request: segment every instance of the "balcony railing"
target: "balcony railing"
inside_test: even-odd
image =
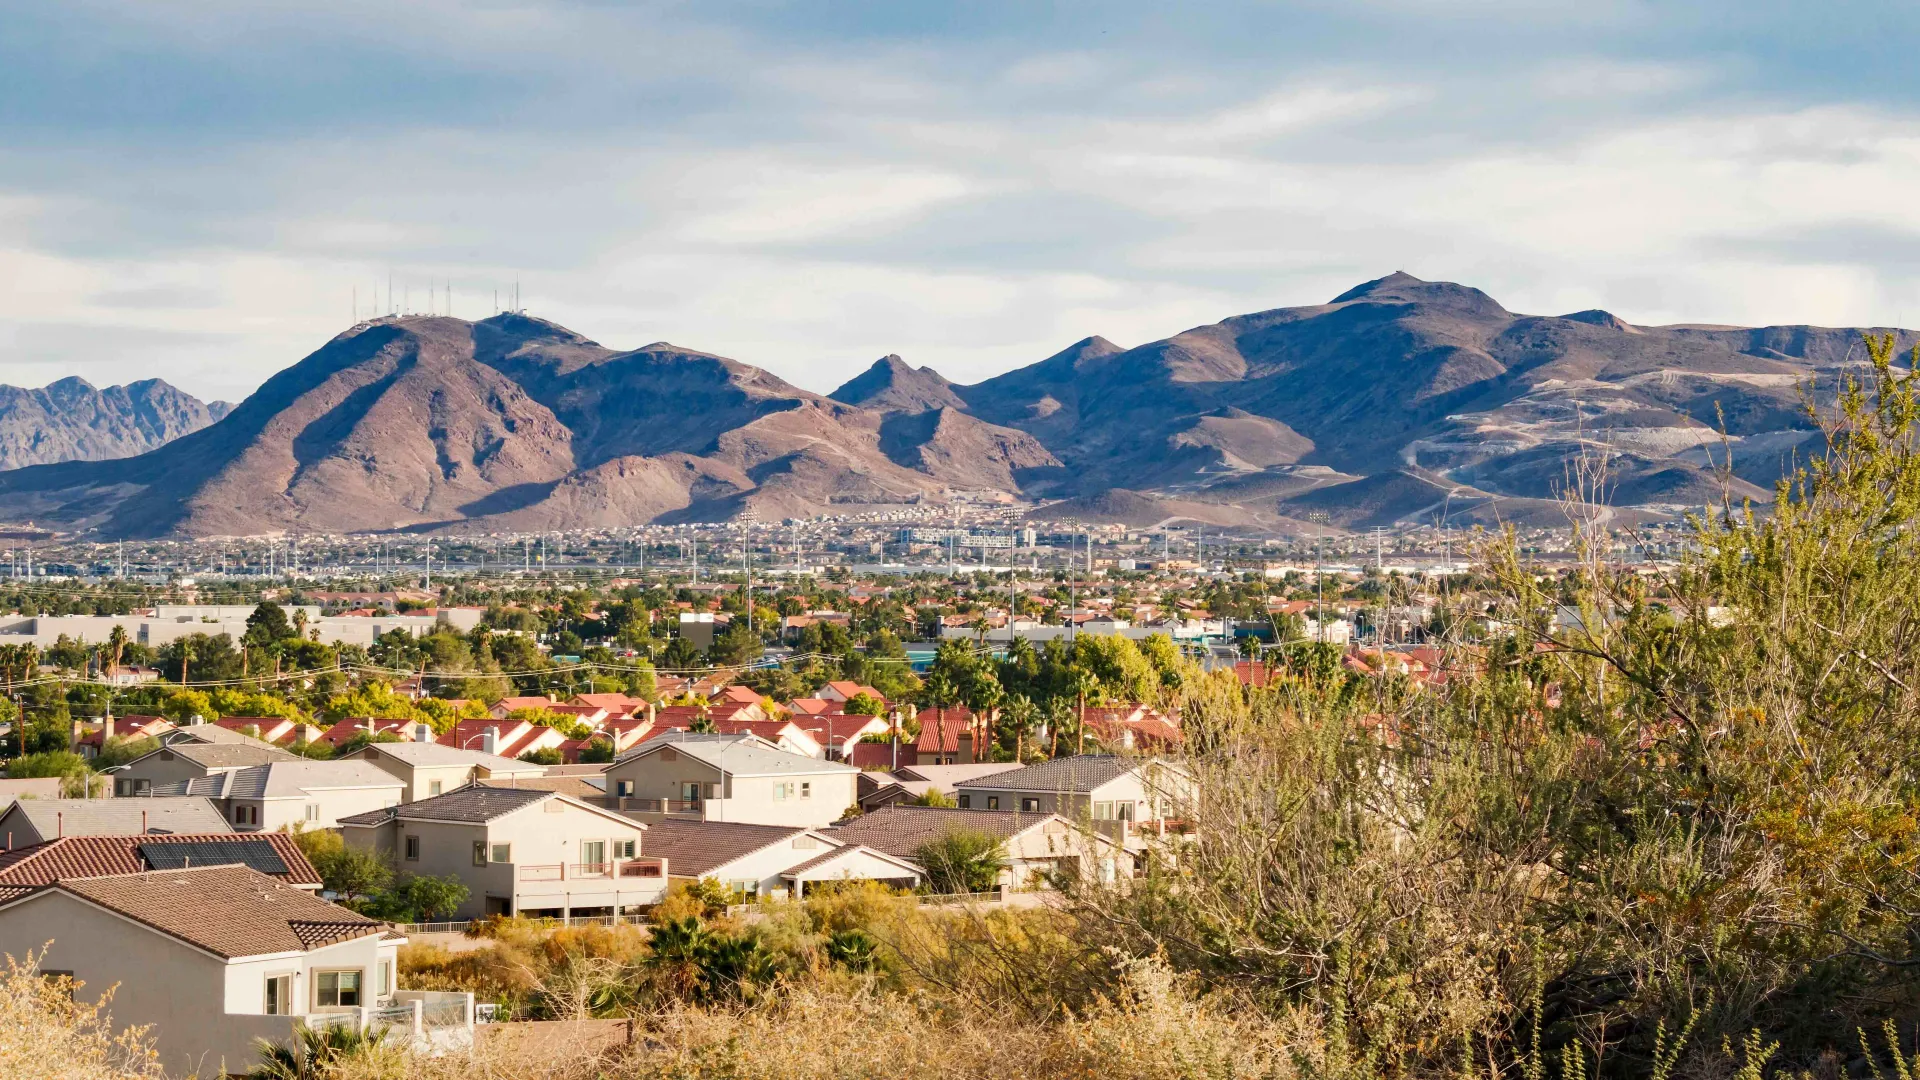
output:
[[[555,882],[573,880],[609,880],[615,878],[659,878],[665,875],[666,861],[657,857],[606,862],[571,864],[529,864],[518,867],[518,880],[525,882]]]
[[[601,807],[618,811],[641,813],[701,814],[707,800],[691,799],[609,796],[590,797],[585,800]]]

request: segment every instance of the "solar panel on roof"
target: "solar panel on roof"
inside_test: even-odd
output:
[[[150,869],[165,870],[224,865],[244,865],[263,874],[282,875],[289,873],[289,868],[269,841],[250,839],[225,842],[215,841],[141,844],[137,848]]]

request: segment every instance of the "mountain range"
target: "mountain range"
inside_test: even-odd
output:
[[[1858,328],[1632,325],[1602,310],[1543,317],[1513,314],[1478,289],[1394,273],[1319,304],[1241,315],[1130,349],[1090,336],[1039,362],[969,386],[889,355],[827,396],[805,391],[754,365],[663,343],[615,351],[547,321],[512,312],[475,323],[429,315],[362,322],[271,379],[217,422],[175,433],[163,446],[111,463],[77,460],[0,472],[0,518],[114,537],[404,530],[529,531],[752,517],[764,521],[975,497],[1036,499],[1040,516],[1148,524],[1178,518],[1286,533],[1436,520],[1556,523],[1572,460],[1586,448],[1608,448],[1606,503],[1656,517],[1718,499],[1724,485],[1759,502],[1815,435],[1802,404],[1866,362]]]
[[[221,419],[233,406],[222,401],[205,403],[158,378],[98,389],[79,377],[66,377],[39,389],[0,385],[0,469],[16,469],[33,465],[75,460],[101,460],[128,457],[151,450]]]

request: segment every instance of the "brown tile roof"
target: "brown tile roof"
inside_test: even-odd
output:
[[[585,776],[571,775],[546,775],[548,776],[476,781],[481,786],[522,789],[553,792],[584,799],[596,799],[607,795],[603,787],[590,783]]]
[[[810,830],[798,827],[668,819],[650,823],[641,845],[641,853],[647,857],[668,859],[669,875],[677,877],[699,877],[732,861]]]
[[[382,933],[387,925],[321,899],[247,867],[223,866],[63,880],[52,887],[109,909],[197,947],[226,958],[304,951],[326,944]]]
[[[252,833],[196,833],[192,834],[64,837],[0,854],[0,886],[44,886],[61,880],[136,873],[150,869],[139,850],[141,845],[174,843],[213,844],[233,842],[267,842],[289,869],[284,880],[293,885],[316,889],[321,883],[321,877],[288,833],[258,832]]]
[[[1005,840],[1054,818],[1051,814],[891,805],[824,830],[827,835],[848,844],[860,844],[896,857],[911,859],[918,847],[959,831],[980,832]]]
[[[441,795],[401,805],[339,818],[341,824],[362,825],[379,825],[396,818],[467,823],[484,823],[552,797],[556,792],[523,786],[515,787],[503,781],[495,781],[493,785],[471,784]]]

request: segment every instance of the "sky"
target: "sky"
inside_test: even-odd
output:
[[[1130,346],[1248,311],[1319,302],[1392,270],[1479,286],[1514,311],[1548,315],[1601,306],[1633,322],[1920,324],[1920,84],[1911,76],[1920,4],[1335,0],[1300,3],[781,2],[611,3],[322,0],[287,10],[253,0],[0,2],[0,381],[36,386],[73,374],[100,385],[158,376],[203,397],[236,400],[361,317],[404,307],[486,317],[518,286],[521,306],[617,349],[663,341],[742,359],[823,393],[889,352],[966,383],[1033,362],[1093,333]]]

